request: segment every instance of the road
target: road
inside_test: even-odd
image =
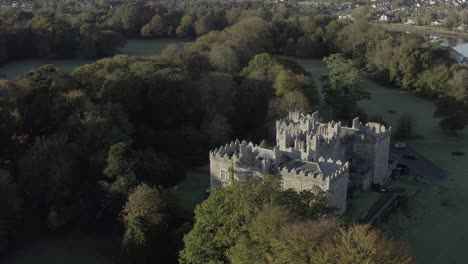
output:
[[[408,146],[405,148],[395,148],[392,143],[390,154],[390,159],[396,160],[398,164],[399,163],[408,165],[410,169],[410,174],[417,178],[429,181],[444,181],[448,179],[447,172]],[[414,157],[414,159],[409,159],[404,157],[405,155]]]

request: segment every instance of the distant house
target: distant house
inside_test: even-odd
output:
[[[443,23],[443,21],[439,19],[437,19],[433,21],[432,20],[431,25],[436,26],[442,25]]]
[[[338,18],[338,19],[343,20],[353,20],[352,15],[348,14],[344,15],[340,15]]]
[[[386,15],[384,14],[379,17],[379,21],[385,21],[385,22],[389,21],[389,17]]]

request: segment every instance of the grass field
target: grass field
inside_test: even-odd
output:
[[[207,164],[206,166],[195,168],[189,169],[186,173],[186,177],[178,186],[178,192],[179,206],[181,209],[181,216],[188,218],[192,216],[195,208],[198,204],[207,198],[206,191],[210,188],[209,167]]]
[[[375,202],[380,198],[381,194],[377,192],[368,191],[362,193],[357,197],[352,200],[352,205],[350,209],[346,214],[346,216],[345,216],[350,223],[354,223],[359,221],[360,219],[366,215],[368,211]]]

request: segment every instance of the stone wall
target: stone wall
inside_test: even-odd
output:
[[[330,206],[338,209],[339,213],[343,213],[346,212],[347,206],[347,194],[349,177],[349,173],[346,171],[341,177],[337,177],[332,180],[331,181],[329,185],[328,198],[328,205]]]

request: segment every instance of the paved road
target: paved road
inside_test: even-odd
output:
[[[406,148],[400,149],[394,147],[392,142],[390,153],[390,158],[400,163],[408,165],[410,169],[410,174],[420,179],[431,181],[444,181],[448,179],[447,173],[441,168],[428,159],[423,156],[410,147],[408,145]],[[404,155],[407,155],[415,157],[415,159],[404,158]]]

